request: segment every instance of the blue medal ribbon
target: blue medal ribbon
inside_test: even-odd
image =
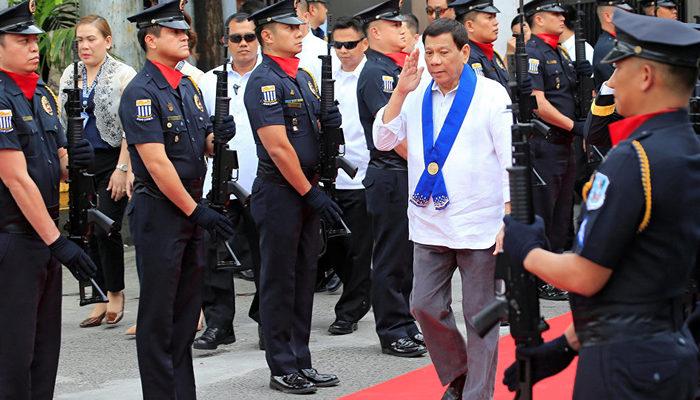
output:
[[[461,74],[459,86],[456,93],[455,98],[444,123],[436,140],[432,142],[434,133],[432,91],[434,80],[426,89],[422,104],[422,126],[425,169],[410,200],[415,206],[426,207],[429,203],[431,196],[434,202],[435,209],[440,210],[445,208],[449,203],[449,198],[442,171],[443,166],[453,146],[470,106],[474,93],[477,79],[474,71],[469,65],[465,65]]]

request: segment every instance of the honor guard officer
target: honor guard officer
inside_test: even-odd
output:
[[[236,133],[232,117],[227,117],[221,125],[212,127],[199,90],[190,78],[175,70],[175,65],[190,56],[186,31],[190,26],[183,20],[183,0],[163,2],[129,18],[130,22],[137,24],[139,43],[146,53],[146,64],[125,89],[120,105],[119,113],[126,135],[135,178],[134,192],[128,213],[140,280],[140,295],[136,340],[143,395],[145,399],[192,399],[196,397],[191,350],[201,306],[202,280],[204,257],[203,228],[224,239],[233,234],[233,226],[226,217],[197,202],[202,198],[202,188],[206,169],[205,154],[211,154],[213,147],[212,136],[226,143]]]
[[[501,12],[493,5],[493,0],[457,0],[450,5],[455,11],[457,21],[463,23],[469,34],[471,51],[468,62],[476,73],[496,81],[510,91],[508,84],[509,74],[501,57],[494,49],[493,43],[497,40],[499,30],[496,15]]]
[[[700,54],[700,33],[680,22],[616,11],[613,19],[618,33],[616,45],[603,62],[616,62],[616,70],[608,84],[614,89],[619,113],[627,118],[611,125],[609,130],[619,132],[621,141],[609,154],[595,175],[583,211],[583,219],[572,254],[556,255],[543,250],[546,241],[541,218],[530,226],[506,219],[505,251],[517,262],[523,262],[526,269],[548,282],[571,292],[573,324],[561,338],[533,348],[520,350],[521,355],[532,355],[533,376],[535,381],[559,372],[580,352],[573,399],[693,399],[698,377],[698,349],[683,324],[683,300],[689,279],[696,265],[697,250],[700,245],[700,214],[696,211],[700,198],[700,141],[693,131],[686,108],[697,79]],[[517,371],[512,367],[505,377],[508,384],[517,383]]]
[[[257,176],[252,186],[251,211],[260,235],[261,268],[260,277],[260,314],[267,362],[271,372],[270,387],[283,392],[296,394],[313,393],[319,387],[336,386],[340,382],[335,375],[318,373],[312,366],[309,343],[317,260],[320,253],[320,217],[332,224],[340,222],[340,209],[318,186],[320,96],[317,88],[309,73],[298,68],[299,59],[295,57],[301,50],[302,36],[300,26],[303,22],[296,17],[293,0],[284,0],[251,14],[250,19],[256,24],[256,33],[262,48],[263,60],[250,76],[245,92],[244,101],[257,147],[258,161]],[[342,121],[337,107],[332,107],[323,123],[330,127],[340,127]]]
[[[602,84],[608,80],[614,71],[614,67],[612,64],[602,63],[602,60],[609,52],[613,48],[615,39],[615,28],[612,22],[613,14],[617,9],[633,12],[633,8],[624,0],[597,0],[597,15],[603,31],[596,42],[594,49],[593,57],[594,79],[596,90],[599,90]]]
[[[370,47],[366,53],[367,61],[357,83],[357,96],[359,113],[370,155],[369,165],[363,183],[366,189],[367,204],[373,232],[372,283],[371,300],[376,322],[376,329],[384,353],[404,357],[418,357],[426,352],[422,336],[410,312],[409,301],[412,284],[413,244],[409,240],[407,209],[408,203],[407,148],[405,141],[392,150],[380,151],[375,148],[372,136],[373,124],[377,112],[387,104],[398,82],[398,78],[407,55],[401,51],[405,45],[401,25],[398,0],[389,0],[369,8],[355,15],[362,23]]]
[[[649,16],[653,16],[666,19],[671,19],[678,20],[678,6],[675,1],[671,0],[641,0],[640,3],[643,13]]]
[[[58,118],[59,110],[55,96],[35,72],[39,65],[38,35],[44,32],[34,23],[35,2],[29,1],[0,11],[0,210],[0,291],[3,297],[0,308],[0,398],[18,400],[53,398],[60,347],[62,277],[60,267],[63,263],[77,279],[84,281],[95,275],[96,267],[80,247],[61,235],[56,225],[59,215],[59,180],[67,178],[66,138]],[[77,167],[85,168],[91,164],[94,154],[88,141],[82,138],[71,151],[72,160]]]

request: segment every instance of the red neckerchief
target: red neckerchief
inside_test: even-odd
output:
[[[612,37],[616,38],[617,36],[616,31],[612,31],[614,32],[608,32]]]
[[[36,89],[39,79],[39,75],[33,72],[28,74],[23,74],[10,72],[0,68],[0,70],[9,76],[21,90],[26,98],[30,101],[32,99]]]
[[[543,33],[535,35],[544,41],[544,42],[554,49],[557,49],[558,45],[559,37],[561,36],[554,34],[546,34]]]
[[[492,61],[494,56],[494,47],[492,43],[488,44],[486,44],[478,42],[472,40],[471,42],[473,43],[483,51],[489,61]]]
[[[625,140],[643,124],[650,119],[661,114],[675,111],[678,109],[668,108],[654,113],[632,116],[610,124],[609,129],[610,136],[613,147]]]
[[[403,68],[406,60],[409,55],[408,53],[402,52],[398,52],[396,53],[390,53],[384,54],[388,57],[394,61],[399,67]]]
[[[268,54],[268,56],[279,65],[282,70],[289,76],[295,80],[299,69],[300,58],[295,57],[287,58],[274,56]]]
[[[184,76],[180,71],[176,70],[156,61],[151,61],[160,71],[166,80],[170,85],[173,89],[177,89],[183,76]]]

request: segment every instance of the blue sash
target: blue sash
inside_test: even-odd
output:
[[[453,146],[470,106],[474,93],[477,79],[474,71],[469,65],[465,65],[462,72],[455,98],[437,138],[433,144],[434,127],[433,120],[432,83],[427,87],[422,104],[422,126],[425,169],[410,200],[415,205],[421,207],[427,207],[432,196],[436,210],[444,209],[450,203],[442,171],[443,166]]]

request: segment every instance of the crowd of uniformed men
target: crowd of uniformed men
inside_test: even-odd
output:
[[[135,340],[144,399],[188,399],[196,397],[191,348],[208,349],[235,342],[233,271],[219,268],[216,238],[226,238],[243,262],[242,274],[255,282],[256,292],[249,314],[259,325],[259,342],[271,371],[270,387],[290,394],[310,393],[340,383],[338,376],[314,370],[309,345],[314,291],[343,289],[328,331],[335,335],[351,334],[371,308],[383,354],[416,358],[429,351],[445,389],[443,399],[483,399],[493,397],[498,329],[479,339],[469,319],[494,298],[495,257],[501,251],[541,279],[541,298],[570,299],[575,323],[558,340],[518,351],[532,360],[534,381],[556,374],[579,355],[575,399],[693,399],[698,377],[697,347],[691,333],[700,323],[686,300],[700,244],[700,146],[687,109],[698,79],[700,33],[695,25],[678,22],[678,6],[672,1],[596,0],[602,34],[583,60],[575,60],[573,25],[578,10],[555,0],[529,0],[510,26],[526,42],[527,70],[517,86],[508,85],[514,72],[493,45],[501,31],[493,0],[426,0],[429,25],[421,36],[416,16],[400,14],[400,0],[383,1],[355,15],[327,20],[327,0],[283,0],[270,6],[251,0],[225,21],[230,116],[214,119],[219,67],[204,74],[188,63],[194,40],[182,0],[170,0],[130,17],[147,60],[138,73],[110,56],[111,30],[100,16],[85,17],[76,25],[84,137],[67,144],[62,90],[59,98],[38,76],[40,28],[33,22],[34,0],[0,11],[0,364],[0,399],[52,399],[60,348],[61,263],[83,282],[92,277],[107,288],[109,303],[97,305],[80,327],[119,323],[124,313],[123,254],[115,254],[114,238],[95,234],[88,253],[58,230],[59,182],[68,176],[67,164],[93,172],[98,190],[97,207],[120,221],[126,212],[135,248],[140,290]],[[535,117],[548,128],[530,136],[535,223],[528,225],[508,217],[511,207],[507,170],[511,165],[511,99],[536,98]],[[251,198],[231,199],[224,215],[209,206],[215,143],[227,144],[239,154],[238,182]],[[345,159],[359,169],[354,177],[339,169],[333,188],[319,187],[319,140],[326,130],[343,128]],[[460,269],[467,341],[457,329],[451,307],[451,277]],[[336,103],[321,111],[322,55],[331,54]],[[593,77],[595,99],[589,111],[581,112],[577,88],[583,77]],[[344,223],[349,232],[322,240],[322,232]],[[515,364],[506,372],[505,383],[514,390],[519,377]],[[61,89],[73,87],[72,65],[62,78]],[[195,341],[200,311],[207,327]],[[201,38],[216,47],[220,38]],[[511,39],[507,54],[518,50]]]

